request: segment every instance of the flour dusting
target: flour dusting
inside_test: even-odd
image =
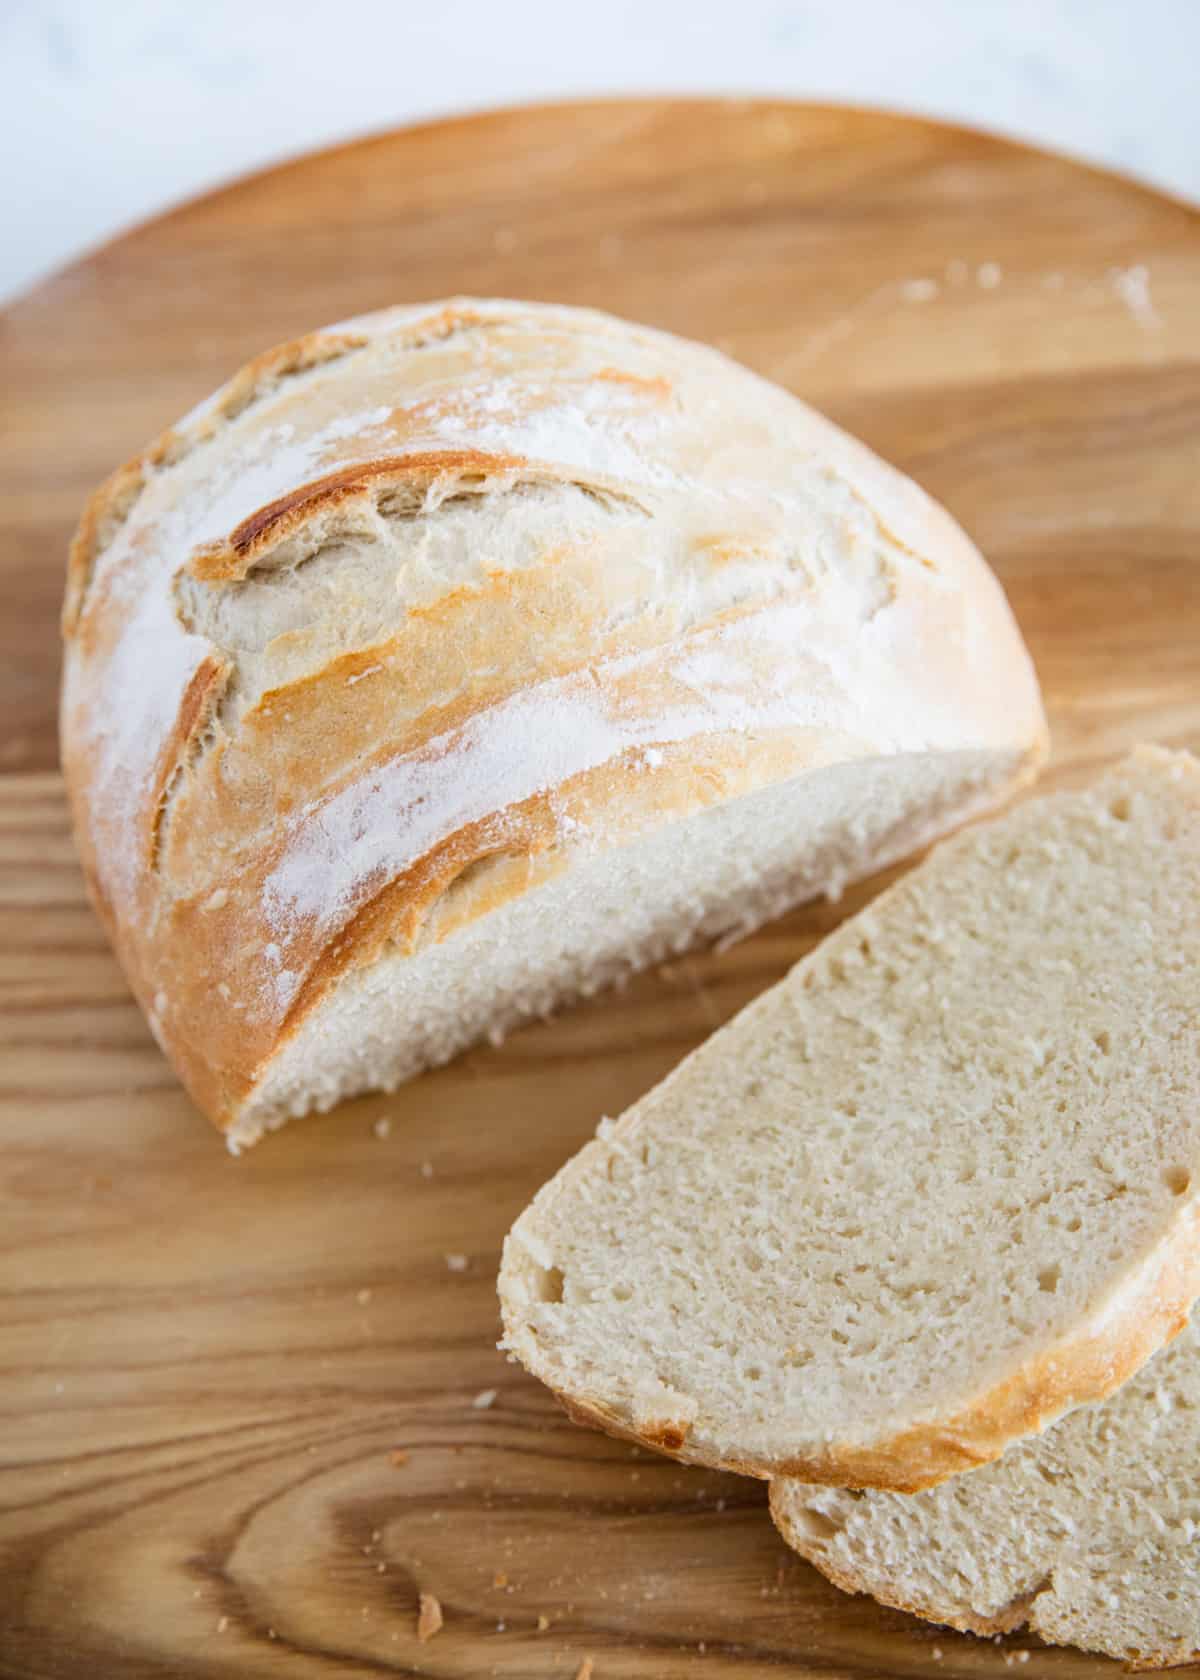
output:
[[[1161,330],[1163,322],[1151,299],[1149,270],[1145,264],[1136,264],[1126,268],[1114,267],[1109,272],[1109,278],[1114,292],[1127,309],[1138,326],[1147,331]]]
[[[633,750],[661,750],[661,745],[728,733],[754,734],[796,728],[871,743],[874,752],[924,751],[949,746],[961,739],[962,719],[914,696],[910,679],[888,644],[909,634],[906,622],[888,626],[886,615],[870,617],[849,632],[844,601],[837,592],[781,603],[695,635],[673,650],[654,648],[595,662],[586,673],[551,679],[506,698],[410,755],[395,759],[293,818],[278,862],[264,883],[263,905],[273,936],[266,950],[281,965],[295,940],[326,942],[384,885],[462,828],[495,815]]]

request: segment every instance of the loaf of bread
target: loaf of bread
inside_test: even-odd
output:
[[[918,1495],[842,1491],[780,1479],[771,1485],[771,1509],[783,1537],[844,1590],[870,1592],[882,1602],[963,1630],[987,1635],[1027,1627],[1052,1643],[1073,1645],[1131,1661],[1135,1667],[1186,1664],[1200,1655],[1200,1329],[1194,1323],[1103,1405],[1082,1407],[1035,1439],[1019,1443],[993,1464]]]
[[[507,1349],[562,1396],[574,1416],[696,1462],[843,1486],[916,1490],[984,1462],[1078,1404],[1108,1395],[1182,1327],[1200,1285],[1200,767],[1190,756],[1146,749],[1088,789],[1035,800],[950,840],[818,948],[567,1164],[517,1221],[506,1242],[499,1285]]]
[[[1033,772],[1045,746],[1037,681],[999,587],[963,533],[921,491],[796,400],[710,350],[592,313],[517,303],[458,301],[353,320],[262,356],[94,495],[73,545],[66,610],[61,750],[90,891],[154,1031],[196,1100],[239,1147],[291,1116],[400,1079],[696,940],[733,934],[897,857],[1001,797]]]

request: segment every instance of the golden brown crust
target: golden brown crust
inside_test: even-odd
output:
[[[478,823],[465,826],[366,901],[331,941],[315,930],[295,942],[290,959],[305,976],[283,1016],[248,1010],[233,1025],[210,1005],[214,977],[243,971],[248,953],[260,948],[267,936],[260,910],[263,883],[280,856],[278,845],[257,857],[251,870],[233,873],[214,891],[175,902],[168,938],[188,955],[187,967],[175,975],[173,990],[179,1009],[191,1016],[189,1036],[172,1047],[173,1057],[194,1099],[220,1123],[230,1124],[271,1058],[348,970],[371,963],[386,945],[415,949],[434,908],[440,908],[436,939],[497,908],[567,864],[561,841],[564,818],[596,833],[612,823],[615,838],[628,839],[695,806],[698,786],[712,799],[754,782],[768,757],[802,762],[803,754],[794,742],[759,747],[719,742],[710,746],[708,767],[693,754],[673,753],[652,778],[631,758],[590,771]],[[457,878],[480,863],[508,853],[536,866],[496,877],[467,901],[446,907]],[[214,911],[212,897],[223,894],[224,900]]]
[[[146,869],[153,873],[159,869],[161,831],[168,795],[185,757],[193,747],[215,711],[230,674],[228,661],[208,655],[195,669],[183,693],[174,725],[164,741],[153,777],[151,797],[145,809],[146,831],[139,853]]]
[[[266,350],[246,364],[223,388],[202,428],[202,435],[208,435],[215,421],[229,422],[241,416],[248,408],[278,387],[282,381],[327,364],[365,347],[370,341],[367,335],[357,332],[316,331]]]
[[[847,599],[860,600],[863,623],[894,610],[896,634],[866,671],[884,671],[954,748],[994,750],[1014,765],[1040,755],[1044,735],[1035,682],[994,580],[946,516],[809,411],[706,351],[585,312],[459,301],[381,315],[301,338],[257,358],[208,403],[115,474],[88,503],[73,550],[66,607],[63,754],[85,869],[134,987],[194,1096],[222,1126],[234,1120],[282,1044],[350,968],[447,935],[571,864],[565,824],[585,824],[590,844],[618,844],[660,824],[847,756],[897,749],[896,709],[862,693],[862,678],[841,675],[846,626],[822,596],[822,571],[797,535],[823,495],[833,509],[818,533],[846,529]],[[541,786],[448,817],[416,849],[351,881],[335,917],[267,910],[268,886],[335,803],[368,780],[460,752],[464,779],[485,762],[471,742],[493,712],[575,682],[615,741],[605,763],[565,760]],[[272,586],[272,567],[297,567],[330,543],[360,541],[364,520],[420,519],[460,490],[487,502],[486,551],[401,608],[388,632],[307,659],[306,626],[285,629],[261,656],[284,674],[247,693],[236,642],[196,627],[237,618],[241,590]],[[722,676],[712,723],[659,741],[652,722],[709,703],[686,662],[707,636],[734,635],[767,610],[816,620],[811,669],[783,642],[740,643],[737,681]],[[522,528],[519,497],[503,517],[503,497],[532,483],[565,497],[561,540],[520,555],[504,533]],[[797,461],[822,460],[806,499],[789,501]],[[992,665],[937,672],[966,643]],[[930,555],[957,575],[953,589],[921,582]],[[772,719],[776,694],[796,695],[795,720]],[[621,746],[622,734],[655,742],[653,761]],[[822,695],[810,725],[800,703],[815,686]]]
[[[65,639],[76,634],[96,557],[113,538],[133,508],[152,470],[181,460],[197,444],[209,439],[222,423],[230,422],[287,378],[340,358],[370,342],[363,334],[315,332],[265,351],[243,367],[215,396],[209,409],[190,428],[168,428],[152,443],[113,472],[89,498],[70,546],[62,628]]]
[[[78,629],[96,555],[106,546],[129,513],[143,489],[149,472],[177,447],[177,434],[169,428],[151,445],[116,469],[89,497],[69,547],[67,581],[62,619],[62,632],[65,638],[73,637]]]
[[[648,378],[614,367],[603,367],[595,374],[593,378],[620,384],[659,403],[665,403],[670,400],[673,388],[670,380],[662,376]]]
[[[616,710],[667,710],[687,702],[688,687],[666,655],[682,656],[716,634],[735,631],[757,610],[753,602],[719,610],[681,631],[677,615],[654,602],[638,613],[625,604],[640,578],[613,549],[579,546],[547,552],[538,566],[513,574],[490,570],[479,584],[449,589],[428,605],[410,608],[401,628],[385,641],[341,655],[277,688],[268,689],[241,716],[236,736],[213,745],[176,797],[166,866],[182,892],[199,879],[212,891],[258,867],[260,877],[279,860],[278,837],[264,831],[263,812],[240,791],[257,770],[269,776],[278,810],[286,813],[331,795],[390,763],[434,751],[477,718],[521,696],[533,683],[564,682],[600,686],[602,664],[634,653],[664,651],[661,666],[617,674],[604,682]],[[721,751],[733,768],[753,753],[764,770],[804,762],[730,731]],[[219,832],[229,861],[225,871],[214,869],[210,842]],[[709,755],[695,748],[689,757],[697,770],[709,765]],[[550,623],[567,633],[551,639],[545,631]],[[662,766],[674,756],[664,742]]]
[[[444,476],[476,474],[479,478],[525,472],[546,478],[566,479],[570,475],[537,468],[524,458],[466,450],[414,454],[364,461],[296,488],[244,519],[226,538],[193,549],[187,569],[192,576],[204,582],[240,580],[245,577],[262,554],[321,514],[385,489],[403,488],[415,493]]]

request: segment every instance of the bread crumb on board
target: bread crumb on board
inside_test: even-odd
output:
[[[542,1613],[537,1616],[536,1631],[540,1633],[550,1630],[550,1619],[546,1614]]]
[[[391,1122],[389,1118],[385,1116],[374,1121],[372,1129],[375,1137],[379,1139],[385,1139],[390,1135],[391,1129]]]
[[[409,1454],[406,1450],[397,1448],[392,1450],[389,1456],[390,1462],[393,1467],[400,1468],[406,1466],[409,1461]]]
[[[575,1680],[592,1680],[594,1666],[592,1657],[588,1656],[583,1659],[576,1672]]]
[[[475,1395],[471,1403],[473,1408],[481,1410],[489,1409],[494,1405],[498,1395],[498,1389],[490,1388],[481,1391]]]
[[[467,1270],[469,1262],[467,1255],[460,1253],[446,1253],[445,1258],[445,1264],[451,1272],[461,1273]]]
[[[435,1595],[422,1592],[419,1598],[419,1608],[417,1624],[417,1636],[420,1641],[425,1642],[431,1639],[442,1629],[444,1620],[440,1603]]]

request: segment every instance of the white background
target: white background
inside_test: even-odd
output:
[[[616,92],[762,92],[879,104],[973,122],[1124,169],[1193,199],[1200,198],[1200,0],[458,0],[0,0],[0,296],[7,296],[131,222],[247,170],[318,145],[422,117],[517,101]]]

